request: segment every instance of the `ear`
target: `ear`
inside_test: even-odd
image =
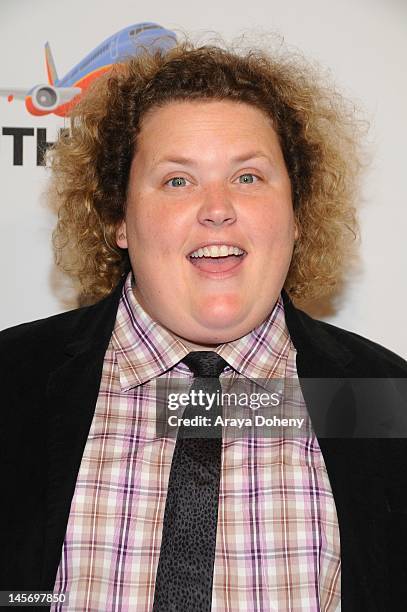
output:
[[[294,237],[295,241],[299,238],[299,234],[300,234],[298,226],[297,221],[294,222],[295,227],[294,232]]]
[[[127,238],[126,227],[126,222],[123,220],[117,228],[116,231],[116,242],[119,247],[124,249],[128,248]]]

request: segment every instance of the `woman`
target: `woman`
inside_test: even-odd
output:
[[[54,239],[58,263],[81,284],[84,308],[2,332],[1,349],[7,381],[3,431],[19,432],[19,444],[9,434],[3,445],[8,471],[5,476],[7,533],[2,536],[2,588],[45,589],[70,593],[70,607],[99,609],[366,610],[403,609],[406,593],[405,544],[406,477],[403,464],[407,449],[404,439],[390,439],[403,423],[404,411],[389,413],[393,420],[369,430],[374,404],[356,401],[355,385],[340,385],[332,403],[314,395],[302,381],[303,398],[314,429],[310,436],[223,441],[215,485],[214,524],[200,531],[200,512],[207,502],[195,481],[183,508],[186,524],[177,524],[170,538],[184,541],[164,573],[164,542],[170,532],[168,504],[176,454],[173,441],[156,435],[150,425],[156,381],[192,377],[186,355],[207,352],[223,359],[222,382],[238,374],[249,379],[294,378],[405,378],[407,364],[388,350],[350,332],[313,320],[293,305],[330,291],[342,279],[357,229],[355,210],[357,176],[362,164],[357,137],[359,125],[346,101],[297,55],[270,56],[260,51],[240,52],[185,42],[166,52],[147,53],[115,68],[95,85],[72,114],[71,134],[63,136],[52,152],[55,203],[59,217]],[[394,412],[402,399],[396,383],[385,398]],[[18,371],[19,387],[9,383]]]

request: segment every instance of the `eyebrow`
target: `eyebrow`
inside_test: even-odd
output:
[[[191,158],[181,156],[174,157],[171,156],[167,157],[160,158],[155,165],[156,167],[165,163],[173,163],[181,165],[185,165],[196,166],[197,162]],[[234,163],[241,163],[247,161],[251,159],[260,158],[264,158],[271,162],[271,160],[264,152],[260,151],[252,151],[238,156],[233,157],[231,160]]]

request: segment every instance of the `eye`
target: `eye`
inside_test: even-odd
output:
[[[186,185],[186,179],[183,177],[173,177],[165,182],[165,185],[168,185],[174,187],[181,187]]]
[[[244,173],[238,177],[241,184],[252,184],[261,179],[256,175],[252,173]]]

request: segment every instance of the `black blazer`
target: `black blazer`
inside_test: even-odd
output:
[[[0,590],[53,590],[76,481],[97,398],[104,356],[113,328],[123,282],[111,294],[97,304],[5,330],[0,335],[0,360],[2,408],[0,412],[0,483],[1,487],[0,520]],[[308,410],[315,426],[335,499],[340,531],[342,567],[342,611],[362,612],[407,610],[407,438],[387,438],[392,429],[392,416],[383,425],[383,438],[322,437],[344,423],[344,436],[351,436],[359,417],[348,385],[338,402],[331,405],[329,412],[304,385],[303,391]],[[355,334],[313,319],[294,307],[283,290],[287,326],[297,351],[297,370],[300,378],[332,377],[336,378],[375,377],[400,379],[400,385],[390,385],[403,420],[406,415],[405,398],[400,402],[400,387],[407,376],[407,363],[392,352]]]

